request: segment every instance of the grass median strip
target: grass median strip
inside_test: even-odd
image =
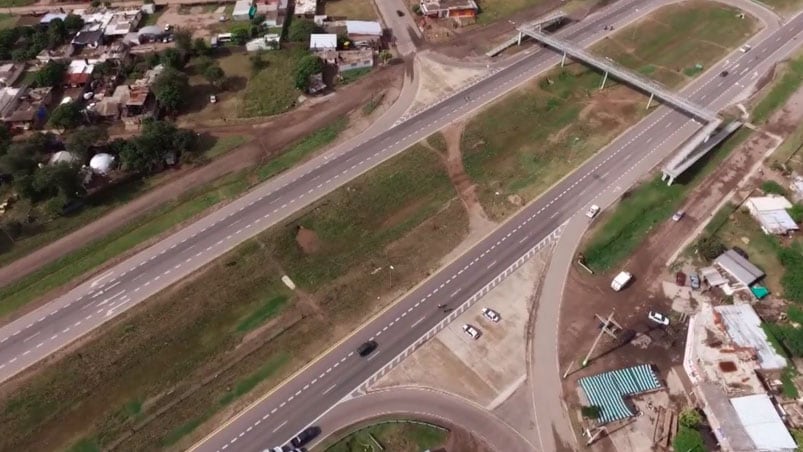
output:
[[[180,199],[132,221],[130,225],[96,241],[84,248],[69,254],[22,279],[0,289],[0,316],[5,316],[51,290],[61,286],[112,259],[196,216],[219,203],[239,196],[257,182],[266,180],[290,168],[333,141],[346,126],[347,120],[342,119],[312,134],[272,160],[250,172],[244,172],[225,176],[206,188],[188,193]]]
[[[405,421],[389,421],[360,429],[331,445],[324,448],[318,448],[317,451],[334,452],[362,452],[366,450],[383,450],[397,452],[418,452],[424,450],[435,450],[445,445],[449,434],[447,430],[424,423]]]

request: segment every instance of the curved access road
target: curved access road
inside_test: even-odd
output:
[[[533,446],[510,426],[493,414],[469,401],[447,393],[427,389],[407,387],[401,387],[373,392],[353,398],[340,404],[321,419],[318,424],[324,432],[333,433],[345,431],[351,426],[373,420],[403,418],[420,420],[443,426],[456,425],[470,433],[490,446],[491,450],[511,452],[532,452]],[[246,443],[239,445],[237,450],[259,449],[260,445],[260,435],[255,435],[247,440],[253,444],[253,448]],[[319,443],[327,437],[320,436],[312,445]]]

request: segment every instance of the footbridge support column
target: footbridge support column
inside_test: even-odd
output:
[[[604,74],[604,76],[599,89],[601,90],[605,88],[604,87],[608,77],[608,73],[607,70]]]
[[[671,186],[674,181],[675,178],[671,175],[666,172],[663,172],[662,175],[661,180],[667,182],[667,186]]]
[[[563,52],[562,58],[561,61],[561,67],[564,67],[566,58],[566,52]]]
[[[651,94],[648,100],[646,107],[647,111],[651,106],[651,104],[654,98],[654,93],[651,93]]]
[[[523,34],[520,30],[518,34],[517,45],[520,46],[522,41],[523,35]]]

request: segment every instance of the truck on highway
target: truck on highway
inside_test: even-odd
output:
[[[611,284],[611,288],[615,291],[619,291],[625,287],[632,279],[632,274],[626,271],[622,271],[614,278]]]

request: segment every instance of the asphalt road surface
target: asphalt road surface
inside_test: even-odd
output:
[[[503,94],[534,75],[554,65],[557,57],[548,52],[536,52],[498,71],[460,93],[352,148],[326,154],[266,182],[240,198],[126,260],[50,302],[0,328],[0,382],[4,381],[96,328],[102,324],[207,264],[246,240],[287,217],[458,118]],[[617,3],[612,7],[565,31],[565,37],[584,44],[598,40],[604,35],[603,27],[610,23],[624,23],[644,14],[646,8],[637,9],[632,6],[659,3],[631,0]]]
[[[590,203],[602,194],[620,193],[626,188],[625,179],[630,185],[700,129],[700,125],[685,115],[662,106],[626,132],[584,165],[479,243],[464,255],[454,261],[399,302],[370,322],[359,332],[338,345],[326,355],[205,439],[194,450],[207,452],[227,450],[254,451],[285,443],[299,430],[325,416],[340,400],[349,398],[364,381],[398,359],[414,342],[443,321],[445,314],[436,306],[445,303],[455,307],[480,290],[560,225],[579,212],[584,212]],[[799,16],[782,27],[775,26],[750,40],[753,49],[746,53],[736,52],[730,59],[715,66],[684,91],[685,95],[698,103],[718,109],[728,104],[775,63],[790,54],[803,40],[803,17]],[[361,358],[353,352],[360,343],[372,338],[379,342],[379,349],[367,358]],[[726,78],[718,74],[725,68],[730,72]]]

